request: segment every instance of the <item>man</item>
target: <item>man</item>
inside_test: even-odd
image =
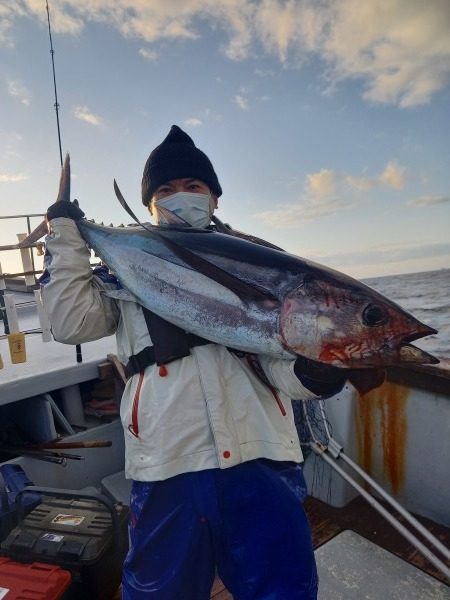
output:
[[[87,247],[78,232],[76,221],[85,214],[72,203],[61,202],[49,207],[47,217],[54,232],[47,239],[49,281],[43,286],[43,296],[56,340],[68,343],[82,343],[116,332],[119,358],[127,367],[129,378],[122,398],[121,415],[126,441],[125,471],[133,481],[131,499],[130,548],[123,570],[123,599],[207,600],[216,571],[236,600],[314,600],[317,596],[317,578],[309,527],[302,505],[306,489],[301,469],[302,455],[292,413],[291,399],[309,399],[332,395],[341,389],[346,378],[342,371],[302,359],[284,360],[246,355],[196,337],[170,324],[116,291],[120,284],[102,267],[91,272]],[[197,228],[208,228],[222,190],[210,160],[179,127],[173,126],[164,141],[152,151],[145,165],[142,182],[142,200],[159,225],[172,215]]]

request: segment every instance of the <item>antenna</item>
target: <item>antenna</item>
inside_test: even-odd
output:
[[[56,77],[55,73],[54,52],[52,41],[51,29],[50,18],[50,14],[48,0],[46,0],[46,8],[47,14],[48,26],[50,45],[50,51],[52,63],[53,78],[54,86],[55,103],[54,104],[56,115],[57,126],[59,147],[60,159],[60,164],[62,169],[63,164],[62,147],[61,142],[61,138],[59,118],[59,105],[57,96]]]
[[[46,7],[48,24],[48,28],[50,44],[50,50],[52,65],[53,78],[54,88],[55,102],[54,104],[56,115],[58,138],[59,146],[60,162],[61,170],[63,166],[63,160],[61,138],[60,126],[59,119],[59,106],[57,94],[56,77],[55,71],[54,54],[51,31],[50,14],[48,0],[46,0]],[[81,347],[78,343],[76,346],[76,357],[77,363],[82,363],[82,356]]]

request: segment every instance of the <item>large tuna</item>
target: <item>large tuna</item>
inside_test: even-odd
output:
[[[438,332],[419,321],[400,307],[367,286],[341,273],[293,255],[228,235],[211,231],[169,226],[116,228],[103,226],[82,220],[77,223],[81,234],[88,244],[116,275],[124,287],[135,296],[138,302],[172,323],[211,341],[244,351],[287,358],[299,355],[333,365],[357,368],[416,363],[435,363],[440,361],[409,343],[414,340]],[[59,199],[68,201],[70,185],[70,168],[67,160],[62,174]]]
[[[212,231],[159,227],[151,229],[103,227],[83,220],[78,223],[79,230],[86,241],[118,277],[124,287],[134,295],[140,303],[174,324],[212,341],[245,351],[287,358],[297,355],[340,366],[359,367],[374,367],[408,363],[438,362],[433,358],[408,342],[436,332],[378,293],[350,277],[290,254]]]

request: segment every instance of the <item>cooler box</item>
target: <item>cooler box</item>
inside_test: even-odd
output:
[[[122,566],[128,547],[128,509],[122,505],[116,505],[108,498],[101,494],[83,494],[76,490],[61,490],[50,488],[30,487],[18,494],[17,499],[20,510],[23,496],[27,493],[40,492],[42,499],[41,504],[24,517],[19,509],[19,523],[1,544],[1,554],[22,562],[41,562],[54,564],[70,571],[72,575],[71,598],[77,599],[108,600],[113,596],[121,582]]]
[[[9,558],[0,558],[0,600],[57,600],[61,598],[69,586],[71,580],[71,576],[69,572],[57,566],[40,563],[24,564],[10,561]]]

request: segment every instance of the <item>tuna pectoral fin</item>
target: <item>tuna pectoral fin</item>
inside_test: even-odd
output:
[[[170,238],[168,234],[162,234],[158,232],[157,234],[164,242],[168,248],[186,264],[196,271],[204,275],[230,290],[234,293],[245,303],[250,300],[263,301],[270,300],[278,303],[278,299],[268,290],[256,287],[247,283],[218,267],[209,261],[189,250],[183,247]]]
[[[115,179],[114,180],[114,188],[116,196],[119,202],[124,209],[131,217],[135,222],[145,229],[151,232],[154,228],[153,226],[149,226],[146,224],[141,223],[124,198],[121,192]]]
[[[386,369],[352,369],[349,374],[348,379],[355,389],[362,395],[367,393],[373,389],[378,387],[383,384],[386,376]]]
[[[163,206],[158,206],[158,211],[164,218],[169,225],[176,225],[192,229],[192,226],[185,220],[166,208],[162,207]]]

